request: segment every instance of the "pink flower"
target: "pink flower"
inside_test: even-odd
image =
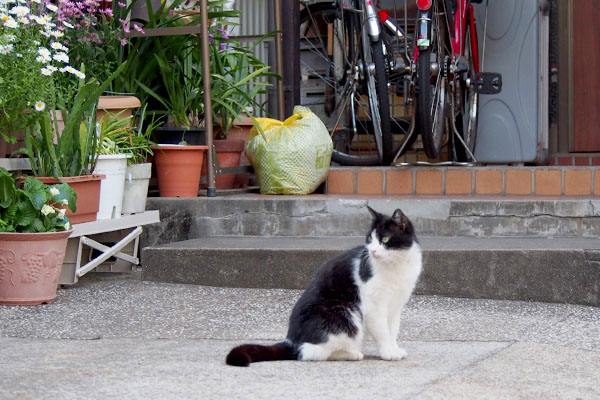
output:
[[[117,3],[119,7],[124,7],[128,6],[126,4],[119,1],[118,3]]]
[[[135,24],[133,26],[136,31],[144,33],[142,32],[144,32],[142,28],[139,25]]]
[[[126,33],[130,33],[130,29],[127,23],[128,22],[122,19],[119,19],[120,23],[121,22],[123,29],[124,32]]]
[[[120,41],[120,42],[122,46],[126,46],[128,44],[128,40],[126,38],[122,38]]]

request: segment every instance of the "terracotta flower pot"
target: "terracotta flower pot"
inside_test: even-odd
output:
[[[33,305],[45,303],[50,303],[55,300],[57,287],[65,254],[68,238],[73,230],[64,232],[34,233],[0,233],[0,304],[7,305]]]
[[[153,146],[154,154],[154,161],[157,173],[159,192],[161,197],[197,197],[200,181],[200,174],[204,159],[204,153],[208,147],[204,146],[159,145]]]
[[[221,168],[235,167],[240,165],[241,155],[245,147],[245,142],[242,140],[231,140],[215,140],[214,143],[218,161]],[[215,175],[215,187],[218,189],[230,189],[234,187],[234,183],[236,178],[236,174]],[[207,176],[207,168],[205,162],[202,167],[202,176]],[[208,186],[203,184],[203,187]]]
[[[118,114],[116,113],[122,112],[120,115],[121,118],[126,118],[132,115],[132,110],[141,106],[140,100],[134,96],[126,96],[111,95],[107,96],[99,96],[96,118],[98,120],[107,113]]]
[[[235,120],[227,136],[228,140],[243,140],[246,145],[247,142],[248,134],[254,125],[252,121],[249,117],[245,116],[239,120]],[[236,187],[243,187],[247,186],[251,173],[243,173],[241,174],[236,174],[233,186]],[[239,166],[250,166],[251,164],[243,150],[240,159]]]
[[[68,209],[66,214],[72,224],[95,221],[97,219],[97,215],[99,208],[100,196],[101,180],[105,178],[105,175],[98,174],[88,175],[72,177],[61,177],[77,194],[76,212],[74,214]],[[61,182],[54,177],[37,177],[35,178],[50,185]]]

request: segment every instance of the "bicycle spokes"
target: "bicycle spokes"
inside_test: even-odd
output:
[[[311,108],[323,121],[330,131],[334,145],[333,160],[346,165],[370,165],[392,163],[397,138],[405,139],[412,113],[408,108],[411,103],[404,98],[404,112],[396,112],[397,95],[396,88],[406,77],[408,69],[400,54],[384,34],[377,42],[366,33],[362,0],[350,3],[350,8],[343,8],[334,3],[319,3],[308,5],[301,13],[300,26],[301,67],[302,71],[301,102]],[[395,70],[396,63],[402,67],[401,73]],[[405,44],[396,48],[405,50]],[[398,32],[394,39],[398,42]],[[401,95],[406,97],[407,90]],[[390,80],[393,71],[394,80]]]

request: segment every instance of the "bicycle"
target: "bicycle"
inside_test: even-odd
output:
[[[438,158],[441,153],[445,128],[445,121],[448,113],[451,160],[476,162],[474,155],[477,131],[479,94],[495,94],[501,92],[502,80],[500,74],[480,72],[479,49],[473,3],[482,3],[484,0],[417,0],[418,11],[417,22],[417,35],[414,54],[417,67],[417,118],[425,152],[429,158]],[[486,25],[484,29],[484,38],[487,28],[487,3],[486,5]],[[450,111],[445,110],[449,104]]]
[[[501,77],[497,74],[479,72],[477,35],[472,4],[484,0],[415,0],[418,11],[414,26],[408,22],[408,0],[404,0],[404,29],[384,10],[380,10],[369,0],[341,0],[306,4],[300,15],[300,43],[303,81],[312,81],[302,98],[302,104],[310,106],[322,118],[329,130],[334,144],[332,160],[343,165],[389,165],[410,148],[420,132],[425,152],[429,158],[438,158],[447,132],[451,150],[450,159],[458,161],[475,161],[474,155],[478,110],[478,93],[497,93],[501,87]],[[316,101],[310,97],[314,88]],[[390,98],[401,101],[390,103]]]
[[[303,81],[311,81],[302,97],[302,104],[310,106],[321,118],[329,129],[334,145],[332,160],[343,165],[390,165],[399,152],[405,152],[415,140],[414,132],[414,84],[411,78],[410,38],[406,34],[407,29],[402,30],[391,21],[383,21],[371,0],[341,0],[340,1],[306,4],[300,15],[300,43]],[[390,97],[395,101],[390,104]]]

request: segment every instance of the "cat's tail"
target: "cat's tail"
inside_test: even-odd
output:
[[[287,340],[270,346],[251,344],[242,345],[232,349],[226,358],[226,364],[234,366],[246,367],[253,362],[271,361],[284,360],[298,360],[298,353],[297,348]]]

